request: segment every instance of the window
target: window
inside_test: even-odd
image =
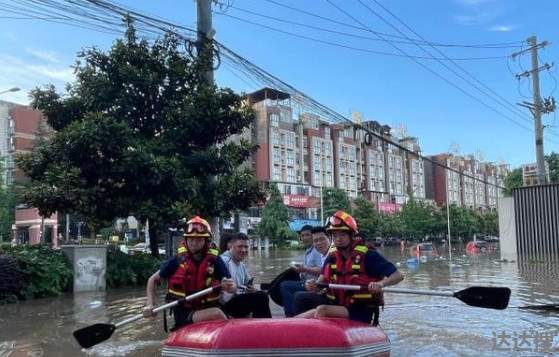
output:
[[[294,166],[295,162],[295,155],[294,151],[287,151],[287,165],[290,166]]]
[[[287,181],[290,182],[294,182],[296,181],[295,176],[295,170],[292,168],[288,168],[287,171]]]
[[[277,181],[281,181],[282,177],[281,173],[281,169],[277,166],[274,166],[273,169],[273,180]]]
[[[279,164],[281,160],[281,156],[280,149],[278,148],[274,148],[273,151],[273,163],[277,163]]]
[[[331,135],[331,131],[329,127],[325,127],[324,130],[324,136],[326,139],[330,139]]]
[[[308,148],[308,139],[305,135],[303,138],[303,146],[305,149]]]
[[[271,113],[273,114],[270,114],[270,126],[274,127],[278,127],[279,125],[279,115],[275,113]]]
[[[272,131],[272,142],[274,146],[280,146],[280,142],[279,135],[276,131]]]

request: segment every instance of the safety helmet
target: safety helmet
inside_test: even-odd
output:
[[[186,223],[186,227],[185,232],[183,235],[185,238],[190,237],[204,237],[211,238],[212,234],[210,225],[206,220],[198,216],[195,216]]]
[[[341,210],[339,210],[332,215],[329,219],[326,228],[326,232],[330,232],[334,230],[343,230],[351,232],[354,234],[358,233],[357,223],[353,217],[347,213]]]

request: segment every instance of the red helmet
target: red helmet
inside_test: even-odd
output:
[[[183,236],[186,238],[189,237],[205,237],[210,238],[212,235],[211,228],[208,222],[204,219],[198,216],[195,216],[187,222],[186,230]]]
[[[329,219],[326,227],[326,231],[329,232],[335,230],[342,230],[349,231],[355,234],[358,234],[358,229],[357,224],[355,220],[352,216],[345,212],[340,210],[333,214]]]

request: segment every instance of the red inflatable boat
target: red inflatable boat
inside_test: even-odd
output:
[[[239,319],[203,322],[186,326],[172,333],[165,342],[162,353],[163,356],[390,356],[390,341],[382,329],[358,322],[345,319],[329,318],[322,319],[282,318],[280,319]]]

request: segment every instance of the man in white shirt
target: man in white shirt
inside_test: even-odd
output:
[[[243,261],[248,256],[248,237],[242,233],[238,233],[230,240],[231,248],[221,256],[228,269],[232,279],[237,285],[237,292],[229,299],[225,296],[223,307],[225,313],[235,318],[246,317],[251,314],[256,318],[271,318],[268,295],[264,292],[255,290],[252,285],[252,280],[249,275],[248,270]]]
[[[314,308],[319,305],[327,303],[326,299],[323,295],[315,293],[298,291],[294,295],[294,310],[296,315]],[[330,240],[326,232],[325,227],[320,226],[318,227],[313,227],[312,232],[313,248],[321,254],[322,267],[324,262],[328,256],[330,245]]]

